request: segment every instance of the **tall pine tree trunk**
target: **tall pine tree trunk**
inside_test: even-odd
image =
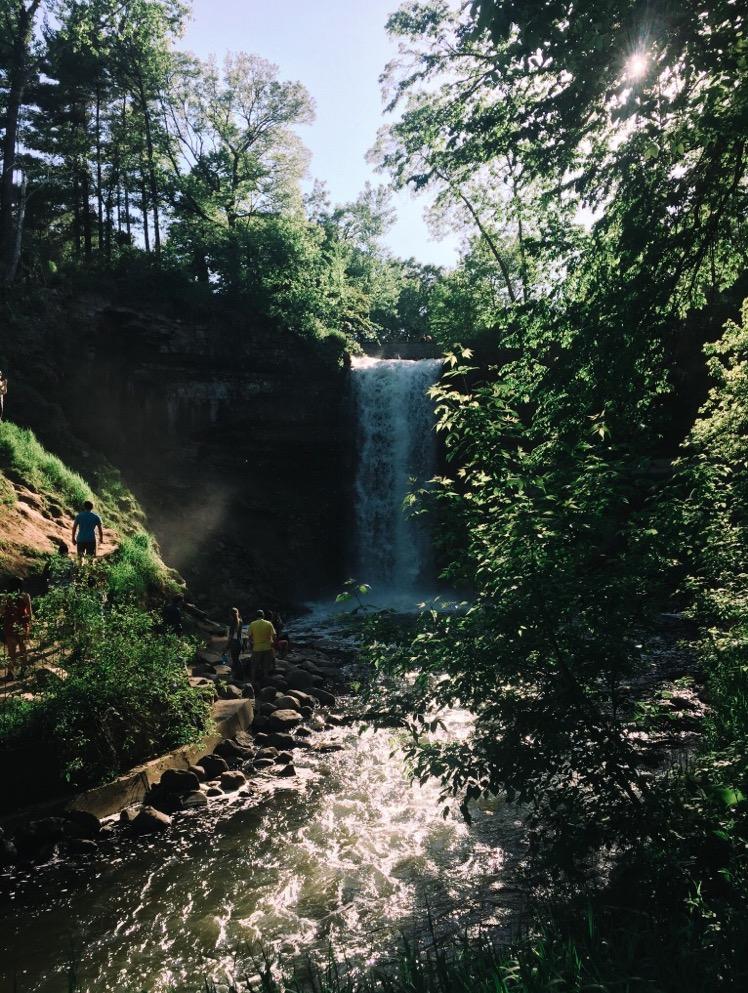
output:
[[[101,100],[100,83],[97,78],[96,91],[95,122],[96,134],[96,165],[97,187],[97,214],[98,236],[98,251],[102,251],[104,239],[104,219],[102,181],[102,157],[101,134]]]
[[[138,88],[145,131],[149,186],[154,226],[154,247],[156,255],[159,256],[161,247],[159,206],[158,208],[159,194],[155,169],[154,147],[152,133],[151,118],[142,77],[138,73]]]
[[[148,213],[148,200],[147,185],[145,169],[141,167],[141,206],[145,247],[146,253],[150,254],[151,249],[150,244],[149,222]]]
[[[34,22],[41,0],[32,0],[28,7],[23,0],[19,0],[14,5],[17,20],[15,34],[12,40],[12,59],[7,76],[8,93],[6,102],[5,129],[2,145],[3,166],[0,181],[0,276],[3,282],[11,282],[17,269],[12,263],[16,248],[16,224],[23,220],[23,210],[15,210],[15,191],[13,177],[16,161],[19,118],[25,89],[27,84]]]

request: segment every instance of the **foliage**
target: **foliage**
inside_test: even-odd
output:
[[[65,675],[44,680],[38,700],[28,706],[4,709],[0,734],[6,747],[27,747],[31,744],[56,766],[59,782],[79,787],[100,783],[161,752],[198,740],[207,730],[211,703],[188,683],[186,664],[194,649],[190,641],[161,632],[160,619],[145,609],[143,591],[153,592],[153,583],[163,581],[163,572],[145,535],[126,540],[111,563],[102,560],[79,565],[53,559],[48,593],[34,601],[34,642],[53,651]]]

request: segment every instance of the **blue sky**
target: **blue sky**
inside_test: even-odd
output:
[[[182,45],[202,57],[233,51],[253,52],[278,64],[281,78],[300,80],[307,88],[316,102],[316,123],[299,129],[301,137],[312,152],[311,176],[326,181],[335,203],[354,199],[367,181],[385,182],[364,159],[384,119],[379,77],[387,61],[396,54],[396,45],[387,37],[384,26],[388,14],[398,7],[397,0],[193,0],[193,16]],[[398,221],[386,239],[389,246],[398,256],[414,256],[421,261],[450,265],[456,258],[457,240],[433,241],[421,214],[427,201],[404,192],[396,195]]]

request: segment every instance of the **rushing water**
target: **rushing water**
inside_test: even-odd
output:
[[[436,451],[433,402],[426,392],[438,379],[442,364],[440,360],[390,360],[359,358],[352,362],[352,382],[356,409],[358,461],[355,486],[356,578],[371,585],[375,591],[397,596],[427,585],[431,579],[430,542],[428,534],[418,521],[403,511],[403,503],[408,493],[429,480],[436,470]]]
[[[98,855],[71,863],[52,864],[6,884],[0,909],[0,991],[10,993],[16,972],[19,993],[65,993],[65,967],[71,955],[77,958],[81,989],[90,993],[199,988],[202,977],[252,974],[250,950],[262,949],[286,957],[325,956],[329,945],[359,968],[394,949],[399,932],[424,937],[428,906],[442,934],[478,921],[500,925],[514,907],[510,865],[521,833],[515,814],[499,803],[478,809],[472,827],[451,815],[443,819],[436,786],[412,786],[389,733],[341,728],[327,734],[346,747],[339,753],[299,755],[297,783],[268,779],[264,798],[261,781],[253,796],[216,800],[210,811],[184,816],[166,836],[138,841],[124,838],[106,843]],[[465,733],[466,720],[455,714],[452,732]]]

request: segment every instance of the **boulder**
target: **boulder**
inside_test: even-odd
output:
[[[295,739],[291,734],[285,733],[273,733],[267,736],[265,747],[272,747],[278,750],[289,750],[295,748]]]
[[[298,710],[302,704],[298,701],[295,696],[288,694],[284,695],[277,697],[274,703],[276,709]]]
[[[233,791],[238,789],[246,783],[246,777],[243,772],[236,770],[222,773],[220,780],[221,786],[224,791]]]
[[[310,673],[303,669],[297,668],[289,668],[286,678],[288,685],[291,689],[298,689],[303,690],[310,689],[315,685],[314,682],[315,677]]]
[[[275,766],[275,758],[255,758],[253,762],[253,766],[254,770],[259,771]]]
[[[261,688],[257,694],[257,699],[262,702],[271,702],[275,699],[277,692],[276,686],[268,685]]]
[[[219,756],[227,761],[233,758],[245,759],[251,757],[252,751],[238,744],[235,740],[229,739],[224,739],[214,748],[214,754]],[[249,750],[250,754],[246,754]]]
[[[32,822],[27,826],[26,833],[33,835],[42,842],[55,842],[61,840],[64,835],[66,826],[66,822],[65,818],[59,817],[46,817]]]
[[[301,706],[300,711],[304,719],[308,720],[313,716],[314,712],[312,707],[308,706]]]
[[[321,688],[315,687],[310,692],[322,705],[334,706],[336,702],[336,699],[334,695],[326,690]]]
[[[5,867],[14,864],[18,858],[18,851],[13,841],[7,838],[2,838],[0,841],[0,866]]]
[[[213,754],[205,756],[199,760],[198,764],[204,768],[207,779],[211,780],[219,777],[223,772],[228,771],[228,764],[222,757]]]
[[[95,854],[98,850],[98,844],[94,840],[87,838],[70,838],[65,844],[65,851],[70,854],[79,855],[90,855]]]
[[[298,701],[298,707],[302,707],[306,706],[311,707],[316,707],[318,702],[315,697],[299,689],[294,689],[296,690],[289,691],[289,695]]]
[[[293,763],[293,757],[291,753],[287,751],[279,752],[276,758],[276,763],[280,765],[287,765]]]
[[[95,815],[87,811],[79,810],[71,810],[67,812],[67,822],[65,826],[65,833],[68,838],[81,839],[95,839],[101,834],[101,823]]]
[[[303,726],[301,726],[295,729],[295,735],[299,737],[306,738],[310,737],[312,735],[312,731],[308,728]]]
[[[279,777],[291,777],[296,776],[296,771],[294,765],[290,763],[279,767],[274,773]]]
[[[162,775],[159,784],[167,793],[179,796],[183,796],[198,789],[200,780],[196,773],[192,772],[187,769],[166,769]]]
[[[285,692],[289,688],[289,684],[286,678],[277,674],[276,676],[271,676],[268,680],[268,684],[280,691]]]
[[[253,748],[255,743],[252,735],[245,731],[240,730],[236,734],[234,739],[239,746],[243,748]]]
[[[139,808],[135,806],[131,806],[120,811],[119,820],[122,825],[129,825],[133,823],[139,812]]]
[[[135,833],[141,835],[163,832],[172,825],[172,819],[169,815],[150,806],[144,806],[140,811],[132,823],[132,828]]]
[[[254,741],[257,746],[261,747],[267,744],[269,735],[264,732],[259,732],[254,735]]]
[[[279,753],[277,748],[273,747],[266,747],[259,750],[254,759],[268,759],[275,760],[278,756]]]
[[[233,674],[231,666],[224,664],[217,664],[214,668],[215,673],[219,678],[229,682]]]
[[[219,698],[226,700],[237,700],[243,698],[243,688],[233,683],[228,683],[219,687]]]
[[[322,743],[313,747],[313,751],[324,754],[339,752],[343,750],[343,745],[332,743]]]
[[[197,776],[198,780],[201,782],[205,781],[207,777],[205,769],[200,765],[191,765],[188,770]]]
[[[183,809],[187,810],[205,807],[208,805],[208,800],[206,795],[199,791],[195,791],[186,795],[183,800]]]
[[[214,785],[209,787],[206,793],[207,797],[213,798],[224,795],[223,789],[218,785]]]
[[[268,719],[269,726],[274,730],[281,732],[286,732],[302,722],[302,716],[298,711],[290,709],[278,709]]]
[[[168,815],[176,813],[182,809],[182,799],[179,795],[158,789],[149,791],[144,799],[147,805],[152,807],[162,813]]]
[[[261,717],[270,717],[277,708],[276,702],[264,701],[257,706],[257,711]]]

